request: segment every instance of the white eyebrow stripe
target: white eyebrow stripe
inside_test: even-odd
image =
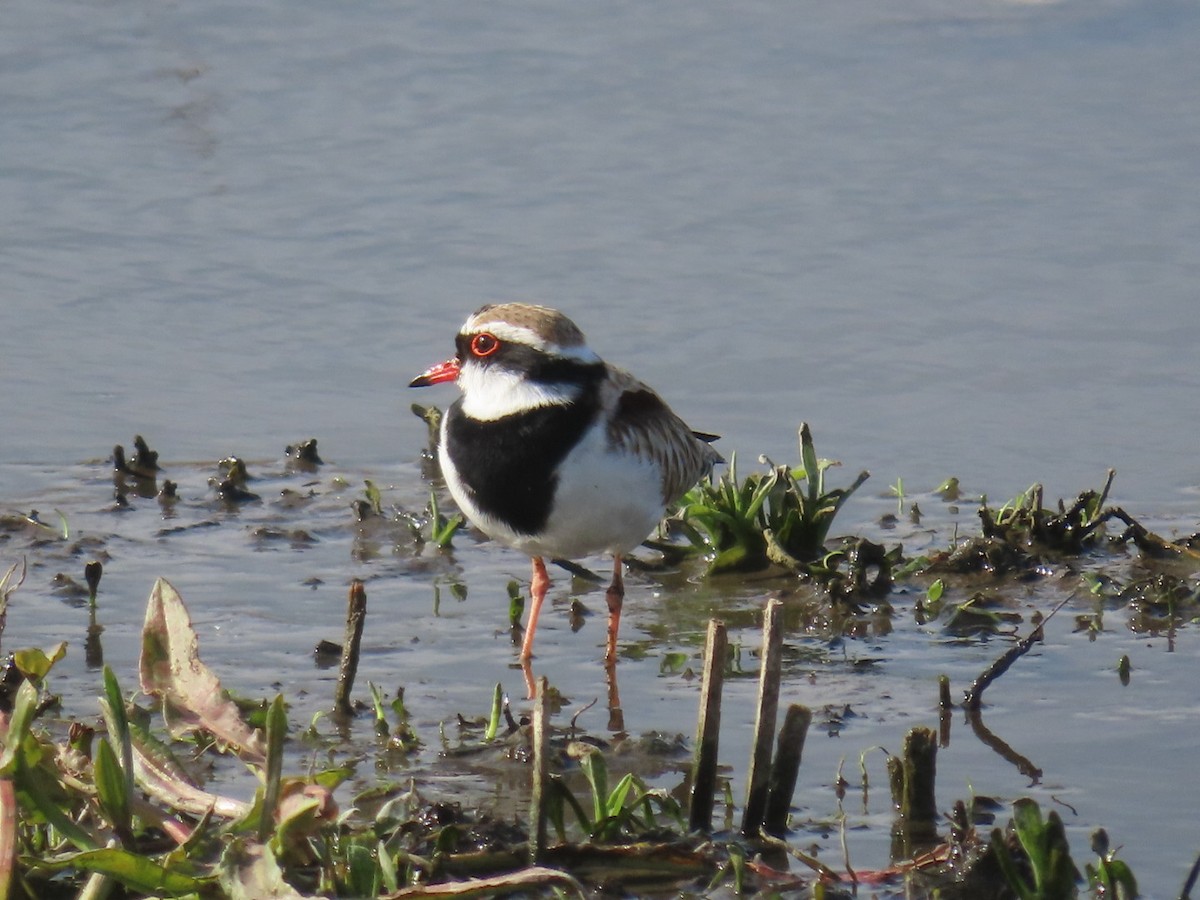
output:
[[[471,327],[464,326],[464,334],[490,333],[502,341],[520,344],[551,355],[586,362],[597,362],[600,358],[589,348],[583,344],[564,347],[549,341],[532,329],[501,321],[495,321]]]

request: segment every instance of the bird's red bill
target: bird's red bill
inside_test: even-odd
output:
[[[455,357],[433,366],[410,382],[410,387],[419,387],[456,380],[460,371],[460,363]]]

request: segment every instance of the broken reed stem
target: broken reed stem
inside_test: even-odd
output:
[[[910,730],[904,739],[902,757],[890,757],[887,764],[893,799],[899,814],[896,827],[908,841],[919,843],[935,837],[938,812],[935,795],[937,740],[934,731],[929,728],[917,727]]]
[[[776,725],[782,661],[782,601],[773,598],[767,604],[764,615],[762,659],[760,673],[758,705],[754,733],[752,754],[748,779],[748,790],[741,831],[744,836],[757,836],[765,814],[769,789],[771,762],[771,744]]]
[[[536,865],[544,856],[547,844],[548,819],[546,811],[548,776],[548,678],[544,676],[538,679],[531,726],[532,754],[531,820],[529,850],[530,865]]]
[[[763,828],[771,835],[781,836],[786,832],[787,818],[799,772],[806,735],[811,722],[812,714],[810,709],[801,705],[793,704],[788,707],[783,724],[779,732],[774,763],[771,769],[769,791]]]
[[[949,745],[953,704],[949,676],[943,674],[938,676],[939,692],[939,746],[948,747]]]
[[[728,642],[725,623],[716,619],[710,619],[708,628],[701,686],[700,708],[695,745],[690,802],[689,827],[692,831],[711,832],[717,777],[721,697]]]
[[[359,660],[361,639],[366,616],[366,594],[362,580],[353,579],[349,590],[347,619],[338,679],[335,694],[335,710],[346,715],[353,713],[350,697],[356,675]]]

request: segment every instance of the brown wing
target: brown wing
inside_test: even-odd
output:
[[[607,396],[602,401],[611,414],[608,436],[611,445],[656,463],[662,474],[662,498],[665,504],[673,503],[712,469],[713,465],[724,460],[706,441],[716,438],[712,435],[696,436],[654,391],[624,371],[610,367]]]

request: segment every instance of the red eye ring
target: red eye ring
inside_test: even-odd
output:
[[[494,335],[484,332],[475,335],[471,340],[470,345],[471,352],[478,358],[483,358],[494,354],[500,347],[500,341]]]

